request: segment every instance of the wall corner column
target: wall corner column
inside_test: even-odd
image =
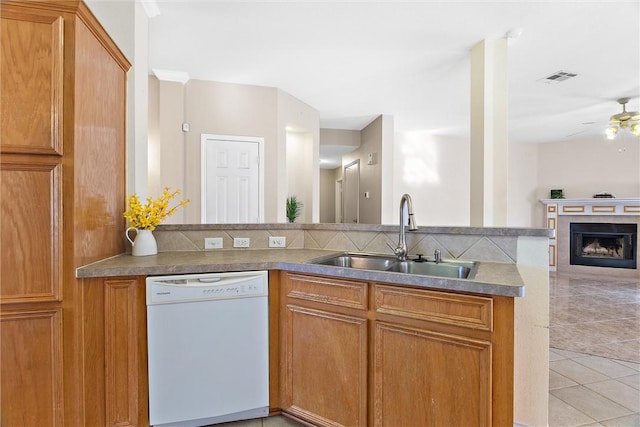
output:
[[[471,49],[471,84],[470,185],[470,226],[507,226],[507,192],[508,144],[507,121],[507,38],[484,39]]]
[[[157,133],[153,131],[154,137],[149,142],[149,161],[158,165],[149,170],[149,181],[148,186],[150,194],[154,198],[161,194],[164,187],[185,190],[185,138],[182,126],[185,116],[185,86],[182,82],[167,80],[159,80],[158,87],[158,102]],[[178,210],[171,218],[169,223],[183,223],[184,214],[183,210]]]

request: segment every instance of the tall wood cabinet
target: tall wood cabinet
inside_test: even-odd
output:
[[[130,64],[84,4],[79,1],[2,1],[0,5],[0,234],[1,242],[0,285],[0,409],[2,425],[39,426],[88,425],[85,374],[93,356],[85,351],[84,320],[92,315],[83,304],[83,289],[74,272],[78,266],[123,252],[125,185],[125,132],[126,74]]]

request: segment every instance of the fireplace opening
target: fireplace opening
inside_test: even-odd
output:
[[[570,223],[570,265],[576,265],[636,269],[637,265],[636,249],[637,245],[637,224],[599,223]]]

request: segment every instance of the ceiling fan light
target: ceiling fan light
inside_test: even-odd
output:
[[[640,136],[640,123],[636,123],[630,126],[630,131],[633,135],[638,136]]]
[[[616,136],[618,131],[618,127],[616,126],[611,126],[607,128],[605,132],[607,137],[607,139],[611,140],[615,139]]]

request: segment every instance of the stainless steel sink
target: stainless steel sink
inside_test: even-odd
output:
[[[310,263],[359,269],[380,270],[387,270],[396,262],[396,258],[392,256],[387,256],[374,254],[352,253],[344,253],[315,259],[310,261]]]
[[[438,263],[432,262],[398,261],[396,257],[379,254],[374,254],[345,252],[338,254],[334,254],[309,261],[308,263],[348,268],[372,270],[402,273],[416,275],[421,275],[452,278],[474,278],[477,267],[477,263],[464,261],[451,261],[445,260]]]
[[[454,262],[444,261],[439,263],[431,262],[424,262],[404,261],[402,262],[397,262],[390,267],[387,271],[411,274],[433,276],[453,278],[468,278],[473,270],[475,276],[475,262]]]

